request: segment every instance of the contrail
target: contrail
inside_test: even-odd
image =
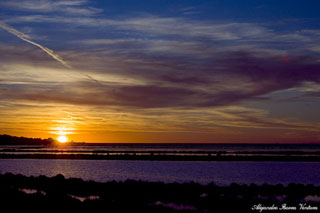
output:
[[[14,35],[24,41],[40,48],[41,49],[53,58],[59,62],[64,66],[70,69],[72,69],[72,67],[66,63],[63,59],[52,50],[35,42],[31,41],[29,36],[24,34],[25,33],[20,32],[0,21],[0,27],[6,31]]]
[[[11,27],[0,21],[0,28],[1,28],[10,33],[14,35],[24,41],[40,48],[41,49],[53,58],[59,62],[64,66],[69,69],[71,69],[73,68],[58,55],[52,50],[35,42],[31,41],[29,36]],[[101,85],[101,83],[90,75],[85,74],[84,76],[93,81],[94,81],[100,85]]]
[[[84,74],[88,79],[94,81],[101,86],[101,83],[97,80],[91,76],[87,74]]]

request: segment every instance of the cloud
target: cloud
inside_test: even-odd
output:
[[[51,0],[12,0],[8,1],[2,1],[0,4],[1,6],[9,8],[13,10],[23,11],[27,11],[43,13],[58,12],[64,13],[70,15],[82,15],[89,16],[97,14],[101,12],[102,12],[102,10],[97,8],[86,6],[90,3],[89,2],[88,0],[72,0],[74,1],[58,0],[55,1]]]
[[[40,48],[41,49],[46,53],[52,57],[54,59],[59,62],[64,66],[70,69],[71,69],[71,66],[66,63],[61,57],[52,50],[44,46],[30,40],[30,37],[24,34],[9,26],[2,22],[0,22],[0,28],[1,28],[6,31],[14,35],[22,40],[35,46]]]
[[[269,50],[255,44],[249,45],[227,44],[208,39],[182,40],[178,38],[167,37],[150,39],[139,39],[131,37],[128,38],[106,39],[93,39],[79,40],[83,44],[90,45],[72,50],[60,51],[66,56],[77,72],[82,73],[96,85],[90,84],[77,75],[72,91],[63,91],[68,95],[64,98],[62,92],[55,95],[53,90],[44,95],[38,95],[45,101],[57,101],[61,103],[99,105],[122,106],[142,108],[173,107],[209,107],[226,106],[243,103],[249,101],[266,101],[271,97],[265,97],[271,93],[297,87],[306,82],[312,82],[319,84],[320,75],[319,71],[320,63],[316,55],[308,55],[303,52],[292,54],[287,51],[281,51],[271,46]],[[17,57],[19,48],[11,48],[4,47],[1,54],[6,61],[21,61],[21,56]],[[34,52],[22,63],[29,63],[29,70],[32,70],[30,61],[35,61],[44,67],[52,65]],[[35,96],[44,91],[33,90],[32,94],[26,94],[26,98]],[[24,34],[14,31],[19,36],[29,40]],[[82,98],[76,88],[85,92]],[[61,88],[67,88],[63,84]],[[288,59],[283,61],[284,56]],[[78,47],[79,43],[74,42]]]
[[[33,85],[2,85],[2,88],[7,89],[2,95],[8,99],[17,99],[37,101],[68,103],[68,104],[99,105],[140,108],[159,108],[182,107],[210,107],[229,106],[252,100],[256,101],[261,100],[269,100],[265,96],[271,93],[297,87],[301,85],[305,82],[313,82],[318,85],[320,81],[320,64],[314,62],[313,58],[301,57],[293,58],[290,65],[284,64],[280,59],[272,58],[266,59],[256,58],[247,53],[232,53],[229,57],[221,56],[221,60],[216,61],[217,70],[210,70],[210,62],[204,68],[186,70],[186,75],[181,77],[179,69],[161,72],[152,72],[144,67],[144,63],[140,64],[136,62],[134,68],[127,70],[131,63],[127,64],[120,64],[121,60],[112,62],[116,64],[111,66],[123,66],[123,71],[117,74],[118,78],[110,78],[108,73],[99,72],[90,74],[99,80],[99,84],[92,81],[84,81],[80,78],[72,83],[65,84],[62,82],[58,85],[52,84],[52,87],[48,87]],[[164,67],[154,64],[153,69],[160,70]],[[121,80],[122,76],[127,81],[119,81],[115,79]],[[86,71],[86,69],[76,71],[80,73]],[[139,73],[135,74],[135,69],[139,69]],[[86,63],[90,63],[90,58],[87,58]],[[183,68],[182,64],[176,68]],[[141,84],[137,84],[140,80]]]
[[[81,27],[90,27],[91,35],[98,34],[103,29],[108,29],[108,32],[117,33],[121,38],[87,38],[80,42],[93,46],[98,44],[111,45],[113,39],[115,45],[119,45],[131,44],[135,41],[148,47],[151,52],[164,52],[168,51],[177,54],[195,54],[201,50],[207,50],[207,56],[213,51],[218,51],[222,48],[230,49],[235,48],[247,48],[251,47],[260,51],[279,52],[290,52],[296,54],[306,53],[306,49],[314,54],[319,53],[317,46],[319,42],[318,34],[317,30],[301,29],[297,29],[288,31],[282,30],[278,30],[276,25],[261,23],[239,22],[224,22],[195,20],[179,17],[166,17],[147,15],[135,17],[115,18],[107,18],[100,16],[92,16],[88,17],[79,15],[64,17],[53,14],[47,15],[32,14],[23,16],[7,17],[5,23],[59,23],[60,26],[64,24],[70,29],[76,30]]]
[[[209,133],[215,138],[224,135],[228,135],[232,137],[244,137],[244,132],[253,136],[258,132],[266,139],[271,137],[270,132],[278,132],[272,136],[278,139],[288,133],[295,132],[293,139],[298,136],[305,135],[304,138],[312,138],[319,130],[319,124],[308,122],[289,121],[285,119],[273,118],[264,110],[232,106],[228,107],[206,108],[148,108],[142,109],[133,108],[105,106],[73,105],[62,104],[58,102],[47,103],[18,100],[20,101],[6,101],[5,105],[0,104],[0,126],[16,128],[17,123],[19,123],[19,127],[25,130],[31,129],[35,131],[39,129],[47,133],[49,128],[50,130],[63,127],[73,129],[73,133],[81,133],[86,132],[90,134],[100,132],[152,132],[150,133],[176,132],[188,134],[193,133],[197,133],[203,136]],[[250,141],[254,140],[252,137]]]
[[[109,19],[98,17],[81,17],[81,16],[65,18],[53,15],[33,15],[12,17],[5,20],[7,23],[24,22],[39,22],[62,23],[71,24],[77,26],[104,27],[113,27],[120,30],[127,30],[155,35],[166,35],[187,37],[196,38],[230,41],[235,40],[249,40],[256,41],[266,39],[271,40],[275,35],[272,30],[254,23],[242,23],[238,22],[224,23],[220,23],[204,21],[198,21],[174,17],[168,17],[146,16],[134,18],[113,19]]]
[[[20,96],[11,95],[19,88],[9,89],[7,96],[12,98],[52,102],[56,101],[61,103],[91,105],[145,108],[192,107],[210,107],[227,106],[244,103],[250,101],[266,101],[271,98],[269,94],[299,87],[307,81],[316,85],[320,84],[320,64],[316,57],[308,55],[298,55],[290,56],[290,61],[283,61],[281,55],[260,52],[259,54],[249,49],[238,51],[225,51],[213,52],[204,58],[196,56],[190,60],[184,56],[174,57],[156,54],[143,54],[143,49],[129,49],[116,55],[117,48],[106,51],[69,51],[63,54],[68,56],[68,60],[74,64],[75,72],[68,72],[71,76],[60,77],[59,68],[56,72],[48,70],[48,66],[52,66],[49,61],[43,59],[35,53],[24,60],[16,58],[18,49],[3,47],[0,53],[6,61],[8,73],[20,70],[26,71],[31,75],[29,79],[42,79],[53,83],[65,80],[69,82],[45,91],[27,85],[23,85],[23,89],[19,90]],[[18,67],[16,60],[25,63],[32,61],[39,63],[40,68],[35,68],[31,65]],[[11,81],[23,82],[27,79],[20,79],[21,74],[15,75],[13,80],[9,74],[3,76]],[[49,78],[43,78],[33,73],[38,73],[41,69],[46,71],[46,76],[52,76]],[[85,76],[89,81],[82,79],[86,74],[91,77]],[[12,63],[10,68],[8,62]]]
[[[191,7],[185,7],[178,10],[180,12],[185,15],[193,15],[201,13],[200,10],[199,11],[197,7],[189,6]]]

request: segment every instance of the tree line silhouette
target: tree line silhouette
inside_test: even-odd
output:
[[[6,134],[0,135],[0,145],[51,145],[57,142],[52,138],[45,139],[37,138],[32,138],[22,137],[12,136]]]

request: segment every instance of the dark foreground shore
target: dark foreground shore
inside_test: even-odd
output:
[[[91,181],[87,182],[80,179],[66,179],[61,175],[50,178],[44,176],[34,177],[28,177],[20,175],[4,174],[0,176],[0,202],[2,210],[9,212],[46,212],[163,212],[320,212],[320,186],[289,184],[288,186],[278,185],[241,185],[233,184],[229,186],[216,186],[215,184],[203,185],[195,183],[186,183],[182,184],[174,183],[167,184],[159,182],[146,182],[136,181],[114,182],[99,183]]]

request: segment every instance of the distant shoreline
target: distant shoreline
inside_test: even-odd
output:
[[[137,160],[160,161],[285,161],[308,162],[320,162],[320,144],[251,144],[247,143],[231,144],[214,143],[210,144],[206,143],[186,143],[188,144],[180,143],[99,143],[70,142],[62,145],[52,138],[47,139],[19,137],[7,135],[0,135],[0,159],[71,159],[82,160]]]
[[[134,142],[135,143],[123,142],[99,142],[71,141],[64,144],[59,143],[58,141],[52,138],[43,139],[41,138],[31,138],[19,136],[13,136],[5,134],[0,134],[0,147],[8,145],[35,146],[41,145],[54,146],[106,146],[110,145],[110,146],[114,145],[125,146],[179,146],[187,147],[198,146],[234,146],[261,147],[268,146],[282,148],[280,147],[300,148],[298,147],[320,148],[320,141],[316,142],[311,141],[307,143],[296,142],[294,143],[279,143],[275,142],[271,143],[265,142],[254,142],[256,143],[242,142],[236,143],[232,142],[228,143],[220,142],[205,142],[194,143],[196,142],[190,143],[180,142],[168,143],[170,142],[165,143],[157,142],[155,143],[151,141],[149,142],[138,143]]]

